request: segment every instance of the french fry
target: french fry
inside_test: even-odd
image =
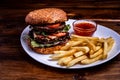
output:
[[[69,56],[67,57],[63,60],[63,64],[66,65],[74,58],[73,56]]]
[[[83,51],[84,53],[88,53],[90,51],[89,47],[85,46],[81,46],[83,47],[71,47],[72,49],[76,49],[76,51]]]
[[[94,51],[96,50],[96,47],[93,43],[86,39],[86,43],[87,42],[89,47]]]
[[[89,53],[90,55],[94,54],[94,51],[91,49]]]
[[[111,41],[109,46],[107,52],[109,52],[113,46],[114,42],[115,41]]]
[[[82,60],[86,59],[88,57],[85,55],[78,57],[74,59],[67,64],[67,68],[68,67],[72,66]]]
[[[72,38],[77,39],[81,39],[79,40],[84,39],[96,40],[100,40],[99,39],[98,37],[92,37],[80,36],[72,34],[71,37]]]
[[[103,46],[103,42],[98,42],[97,41],[96,46],[98,46],[102,47]]]
[[[104,40],[104,49],[102,58],[104,59],[107,58],[107,54],[108,44],[106,40]]]
[[[61,48],[60,50],[68,50],[72,45],[71,44],[75,42],[73,41],[69,41],[66,45]]]
[[[101,59],[102,58],[102,54],[100,54],[100,55],[94,58],[90,59],[88,58],[81,61],[82,64],[89,64],[97,61]]]
[[[81,56],[85,54],[83,51],[80,51],[73,54],[75,55],[73,56],[77,57]]]
[[[73,54],[75,54],[73,53],[77,51],[74,49],[72,49],[68,51],[64,51],[63,53],[58,54],[54,54],[50,57],[53,59],[58,59],[62,57],[68,56]]]
[[[96,52],[95,53],[90,55],[90,58],[94,58],[101,54],[102,54],[103,51],[102,48],[100,49]]]
[[[96,50],[94,51],[99,51],[97,50],[101,49],[101,46],[96,46]]]
[[[79,41],[76,42],[75,40],[73,43],[71,43],[72,48],[74,46],[81,45],[79,44],[83,43],[84,40],[81,40]]]
[[[91,49],[89,53],[91,56],[93,54],[100,49],[101,49],[101,46],[96,46],[96,50],[94,51]]]
[[[112,40],[112,37],[111,37],[107,39],[108,44],[108,48],[107,52],[109,52],[113,46],[114,42],[115,42],[113,38]]]
[[[63,54],[64,53],[65,55],[66,51],[60,50],[62,51],[54,51],[54,55]]]
[[[84,40],[79,40],[81,41],[76,41],[78,42],[74,41],[68,42],[65,46],[60,49],[62,50],[67,50],[71,47],[79,45],[84,42],[82,41]]]
[[[66,60],[67,57],[63,57],[59,59],[57,64],[63,66],[64,65],[63,61]]]
[[[84,42],[80,44],[82,45],[80,46],[87,46],[88,43]]]
[[[58,60],[58,64],[62,66],[67,65],[73,58],[73,56],[68,56],[61,58]]]
[[[67,50],[72,46],[70,45],[65,45],[65,46],[60,49],[62,50]]]
[[[98,43],[98,40],[90,40],[91,43],[94,44],[94,45]],[[88,40],[89,40],[89,39],[88,38]]]
[[[109,43],[111,41],[113,41],[112,37],[110,37],[105,40]]]

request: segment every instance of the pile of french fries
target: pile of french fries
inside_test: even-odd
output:
[[[91,37],[85,37],[72,34],[71,37],[70,41],[68,43],[67,42],[65,46],[61,48],[62,49],[58,51],[54,51],[54,54],[51,56],[49,57],[53,60],[57,60],[58,61],[58,65],[69,67],[70,67],[76,64],[89,64],[94,62],[100,60],[106,59],[108,55],[108,53],[111,49],[112,48],[115,41],[114,40],[112,37],[105,38]]]

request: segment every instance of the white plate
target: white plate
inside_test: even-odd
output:
[[[105,37],[103,38],[109,37],[110,37],[110,36],[114,38],[115,42],[115,44],[114,44],[112,49],[111,50],[108,54],[109,54],[107,58],[108,59],[102,60],[100,60],[95,62],[91,64],[85,65],[77,64],[69,68],[66,69],[77,69],[90,67],[94,66],[99,65],[106,62],[110,60],[116,56],[120,53],[120,35],[114,31],[104,26],[100,25],[98,25],[97,30],[94,34],[93,36],[100,37]],[[49,56],[51,55],[47,55],[39,54],[37,53],[32,50],[31,49],[27,44],[26,39],[26,37],[29,31],[29,26],[27,26],[23,31],[21,35],[21,39],[20,37],[21,44],[23,48],[29,56],[36,60],[37,61],[44,64],[52,67],[61,68],[65,68],[67,67],[57,65],[57,61],[50,61],[50,60]],[[70,24],[71,25],[71,29],[69,31],[71,34],[73,31],[73,27],[72,25],[73,21],[76,21],[72,19],[68,19],[70,20],[66,21],[66,24]]]

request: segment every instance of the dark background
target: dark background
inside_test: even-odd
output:
[[[120,80],[120,55],[116,56],[115,58],[104,64],[94,67],[85,69],[71,70],[66,70],[53,68],[42,64],[37,62],[28,56],[21,46],[20,41],[20,37],[21,33],[23,30],[27,25],[24,20],[26,15],[31,11],[37,9],[49,7],[53,7],[60,8],[66,11],[68,15],[68,18],[79,19],[90,19],[94,20],[99,24],[106,26],[109,28],[113,29],[115,31],[120,34],[120,1],[118,0],[61,0],[12,0],[1,0],[0,3],[0,80],[73,80],[77,78],[76,80]]]

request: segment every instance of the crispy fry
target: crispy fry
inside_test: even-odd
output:
[[[76,50],[77,51],[83,51],[84,53],[88,53],[90,51],[89,47],[85,46],[81,46],[83,47],[71,47],[71,48]]]
[[[58,59],[62,57],[68,56],[73,54],[75,54],[73,53],[77,51],[74,49],[72,49],[68,51],[64,51],[64,52],[59,54],[55,54],[50,57],[53,59]]]
[[[88,58],[81,61],[82,64],[89,64],[97,61],[101,59],[102,58],[102,54],[100,54],[100,55],[94,58],[90,59]]]
[[[67,50],[73,45],[71,44],[75,42],[73,41],[68,41],[70,42],[66,43],[67,44],[60,49],[62,50]]]
[[[67,57],[63,57],[59,59],[57,64],[63,66],[64,65],[63,61],[66,60]]]
[[[75,55],[73,56],[77,57],[81,56],[85,54],[83,51],[80,51],[73,54]]]
[[[72,38],[77,39],[81,39],[79,40],[83,39],[87,39],[94,40],[98,40],[100,38],[96,37],[92,37],[80,36],[72,34],[71,37]]]
[[[90,55],[94,54],[94,51],[91,49],[89,53]]]
[[[81,44],[81,42],[82,44],[84,40],[81,40],[79,41],[76,42],[75,40],[72,44],[71,42],[71,46],[76,46]]]
[[[94,51],[99,51],[97,50],[101,49],[101,46],[96,46],[96,50]]]
[[[111,36],[110,38],[107,38],[108,45],[108,49],[107,51],[108,53],[111,49],[115,41],[114,40]]]
[[[108,44],[106,40],[104,40],[104,49],[102,58],[104,59],[107,58],[107,52]]]
[[[93,43],[86,39],[86,43],[87,42],[89,47],[94,51],[96,50],[96,47]]]
[[[69,57],[64,57],[59,59],[58,62],[58,64],[63,66],[68,64],[73,58],[73,56],[67,56]]]
[[[110,37],[105,40],[108,42],[113,41],[112,37]]]
[[[66,53],[66,51],[54,51],[54,54],[57,55],[62,53]]]
[[[72,46],[70,45],[65,45],[65,46],[60,49],[62,50],[67,50]]]
[[[91,56],[93,54],[100,49],[101,49],[101,46],[96,46],[96,50],[94,51],[91,49],[89,53]]]
[[[102,48],[100,49],[96,52],[94,54],[90,55],[90,58],[94,58],[101,54],[102,54],[103,51]]]
[[[78,57],[74,59],[67,64],[67,68],[68,67],[72,66],[82,60],[86,59],[88,57],[85,55]]]
[[[63,61],[64,65],[66,65],[75,57],[71,56],[68,56],[70,57],[66,57]]]
[[[67,50],[71,47],[79,45],[84,42],[82,41],[84,40],[80,40],[80,41],[75,42],[77,41],[72,41],[68,42],[65,46],[60,49],[62,50]]]
[[[108,49],[107,52],[108,52],[112,49],[114,42],[115,41],[111,41],[109,47],[108,45]]]
[[[102,42],[97,42],[96,46],[102,46]]]

